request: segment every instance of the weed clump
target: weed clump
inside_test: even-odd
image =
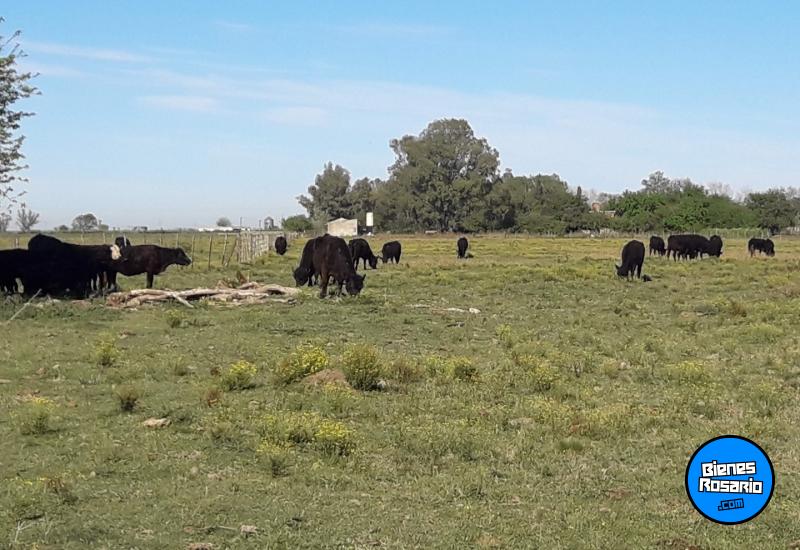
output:
[[[387,372],[388,377],[402,383],[412,383],[421,381],[425,375],[425,371],[424,367],[405,358],[401,357],[392,362],[388,367]]]
[[[123,386],[118,389],[116,393],[121,411],[126,412],[132,412],[135,408],[140,397],[139,391],[135,388],[131,386]]]
[[[353,388],[361,390],[371,390],[376,388],[380,379],[381,373],[381,366],[378,354],[374,347],[367,345],[353,345],[348,348],[343,355],[341,360],[344,372],[348,382]]]
[[[240,360],[232,365],[222,374],[220,383],[225,390],[230,391],[248,389],[254,387],[254,380],[257,373],[257,367],[253,364],[245,360]]]
[[[94,348],[93,357],[96,364],[101,367],[112,367],[117,363],[121,353],[117,347],[116,339],[111,335],[104,335],[99,339]]]
[[[16,418],[21,435],[40,435],[51,431],[51,418],[56,405],[49,399],[43,397],[35,396],[23,403],[20,408],[16,416]]]
[[[210,408],[215,406],[219,404],[222,398],[223,392],[218,387],[213,387],[208,389],[205,393],[203,397],[203,401],[206,406]]]
[[[449,360],[449,371],[452,377],[457,380],[470,382],[479,379],[479,373],[478,369],[470,359],[466,357],[454,357]]]
[[[282,384],[289,384],[307,376],[328,368],[330,364],[330,360],[326,351],[321,346],[310,343],[299,345],[288,357],[283,358],[272,371],[276,381]]]
[[[545,359],[529,354],[524,354],[520,355],[515,355],[513,359],[516,366],[522,368],[526,377],[534,391],[541,392],[545,392],[551,389],[555,383],[557,383],[561,377],[560,370]]]
[[[176,310],[173,309],[166,312],[166,319],[167,325],[171,328],[179,328],[186,325],[186,318],[184,314]]]
[[[265,460],[273,477],[278,477],[288,475],[288,468],[290,460],[290,452],[291,446],[284,443],[277,443],[267,440],[263,440],[259,445],[256,451],[259,456]]]
[[[265,415],[260,423],[259,432],[262,438],[262,445],[275,445],[287,447],[311,447],[328,456],[345,456],[353,452],[356,446],[354,432],[341,422],[322,418],[319,414],[312,412],[296,412],[284,411],[276,413]]]

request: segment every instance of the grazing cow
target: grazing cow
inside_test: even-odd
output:
[[[758,250],[759,254],[763,252],[763,253],[771,257],[775,254],[773,241],[771,239],[751,238],[748,242],[748,250],[751,258]]]
[[[709,244],[707,249],[707,253],[711,256],[716,257],[721,257],[722,253],[723,242],[721,238],[717,235],[713,235],[709,240]]]
[[[645,248],[642,242],[635,240],[631,240],[623,247],[621,255],[622,257],[622,262],[620,266],[616,266],[616,274],[620,277],[633,278],[634,273],[636,277],[641,277],[641,271],[645,255]]]
[[[463,259],[467,257],[467,252],[469,245],[468,240],[464,237],[460,237],[457,242],[457,256],[459,259]]]
[[[26,294],[34,294],[37,290],[52,294],[69,294],[79,299],[88,296],[96,282],[113,263],[121,258],[121,252],[117,245],[80,245],[65,243],[53,237],[37,234],[29,240],[28,247],[29,254],[26,261],[21,278]]]
[[[649,254],[652,255],[655,253],[663,257],[666,252],[665,243],[662,237],[658,236],[651,236],[649,243]]]
[[[287,249],[287,239],[283,236],[278,236],[274,242],[276,252],[280,255],[284,255]]]
[[[324,298],[327,293],[329,278],[332,277],[338,286],[338,294],[342,295],[342,286],[344,285],[349,295],[356,295],[362,290],[365,277],[357,274],[353,265],[353,260],[346,242],[342,238],[326,235],[317,238],[313,254],[313,266],[320,276],[320,297]]]
[[[192,262],[182,248],[167,248],[154,245],[132,245],[125,248],[120,259],[112,263],[109,271],[113,273],[112,278],[109,282],[110,286],[116,287],[116,272],[129,277],[143,273],[147,273],[147,288],[152,288],[154,276],[163,272],[171,265],[189,266]]]
[[[314,279],[318,276],[318,272],[314,268],[313,260],[314,252],[319,237],[308,240],[304,246],[301,257],[299,266],[293,271],[293,275],[296,282],[296,286],[302,286],[306,284],[311,287],[315,283]]]
[[[707,254],[710,246],[710,241],[706,237],[695,234],[688,234],[686,235],[670,235],[667,241],[667,257],[671,255],[676,262],[679,257],[682,259],[696,259],[699,255],[702,259],[703,254]]]
[[[17,279],[21,277],[21,272],[27,259],[28,251],[23,249],[12,249],[10,250],[4,250],[0,251],[0,292],[11,294],[16,294],[18,291]]]
[[[363,260],[364,269],[366,269],[368,261],[371,269],[377,269],[377,264],[378,258],[374,255],[368,242],[362,238],[356,238],[349,241],[348,246],[351,255],[353,259],[353,267],[357,269],[359,260]]]
[[[392,261],[399,264],[401,253],[401,243],[398,241],[391,241],[384,244],[382,248],[382,262],[385,263]]]

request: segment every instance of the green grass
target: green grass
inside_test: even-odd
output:
[[[723,258],[681,263],[647,258],[644,269],[654,282],[624,282],[612,274],[623,240],[557,239],[490,236],[471,237],[472,260],[455,259],[455,237],[402,237],[403,263],[368,271],[365,290],[358,298],[318,300],[315,289],[305,289],[298,303],[240,307],[217,305],[144,307],[136,311],[107,309],[102,302],[36,302],[5,328],[0,347],[0,476],[0,546],[51,548],[182,548],[193,542],[212,542],[216,548],[506,547],[517,548],[783,548],[800,538],[800,408],[797,401],[800,384],[800,239],[778,239],[775,259],[748,258],[744,240],[727,241]],[[690,506],[683,487],[687,459],[703,441],[728,432],[750,437],[770,453],[778,477],[771,505],[753,522],[733,527],[711,524]],[[273,370],[297,348],[311,343],[323,346],[332,367],[352,371],[354,346],[373,346],[360,363],[381,370],[384,386],[366,391],[284,382]],[[286,257],[270,255],[245,268],[171,269],[155,280],[158,287],[179,288],[213,284],[241,270],[254,280],[290,285],[302,243],[294,243]],[[33,395],[48,400],[44,429],[29,429]],[[241,360],[256,367],[246,384],[226,384],[224,377]],[[18,300],[0,305],[0,319],[8,319],[21,304]],[[151,417],[170,419],[167,427],[145,428],[141,422]],[[136,394],[133,410],[121,410],[120,395]],[[142,278],[121,279],[125,288],[143,287]],[[240,525],[257,526],[257,535],[243,536]],[[374,250],[389,236],[372,239]]]

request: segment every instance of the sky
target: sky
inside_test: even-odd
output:
[[[574,187],[615,193],[635,188],[653,170],[703,183],[722,182],[741,192],[800,183],[800,2],[677,1],[661,2],[406,1],[402,2],[292,1],[24,1],[0,7],[0,36],[22,30],[23,68],[40,73],[34,82],[42,94],[19,105],[37,114],[24,122],[28,206],[41,213],[41,229],[68,223],[78,214],[92,212],[112,227],[211,227],[220,215],[253,227],[267,215],[277,219],[303,211],[296,201],[328,161],[347,167],[353,177],[386,177],[394,158],[388,142],[406,135],[417,135],[436,118],[463,118],[500,153],[501,165],[517,174],[557,173]]]

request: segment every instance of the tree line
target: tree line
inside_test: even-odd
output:
[[[701,186],[687,178],[671,179],[660,172],[654,172],[640,182],[642,188],[617,195],[586,193],[579,187],[573,188],[556,174],[516,175],[509,170],[499,173],[499,153],[485,139],[476,137],[468,122],[459,118],[433,121],[417,136],[408,135],[389,142],[396,158],[386,180],[365,178],[352,181],[349,171],[337,164],[327,163],[306,194],[297,198],[308,214],[284,219],[284,229],[304,231],[336,218],[357,218],[363,225],[366,212],[373,211],[380,230],[407,232],[430,230],[468,232],[491,231],[557,233],[608,228],[623,231],[690,231],[708,228],[764,228],[773,231],[796,224],[800,215],[800,189],[771,189],[735,198],[727,187],[721,184]]]

